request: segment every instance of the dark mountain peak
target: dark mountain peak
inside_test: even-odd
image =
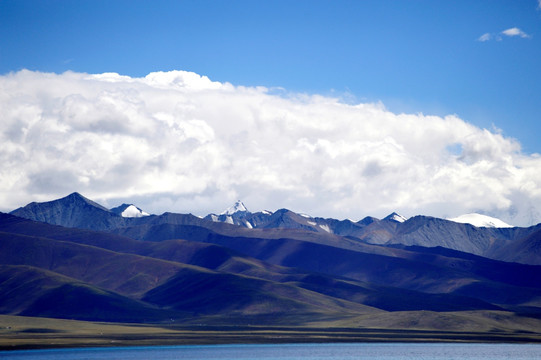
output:
[[[58,202],[67,205],[77,205],[84,204],[99,208],[100,209],[109,212],[109,209],[108,209],[101,205],[85,197],[79,193],[78,192],[74,192],[69,195],[63,198],[56,200],[54,200],[47,203],[49,203]],[[46,203],[41,203],[44,204]]]
[[[85,197],[78,192],[74,192],[62,198],[50,201],[44,202],[33,202],[25,206],[15,210],[10,213],[14,214],[21,209],[34,208],[39,208],[60,206],[65,207],[74,207],[89,206],[97,208],[104,211],[109,212],[109,209]]]
[[[85,197],[78,192],[74,192],[70,194],[65,197],[66,198],[75,198],[86,199]]]
[[[369,225],[375,222],[379,221],[380,220],[374,217],[368,216],[357,222],[357,224],[362,225]]]
[[[276,228],[299,229],[303,229],[313,231],[318,231],[315,227],[316,224],[310,216],[296,213],[290,210],[284,208],[278,210],[268,217],[268,220],[264,227],[269,228]]]
[[[290,210],[285,208],[283,208],[276,210],[274,213],[274,215],[281,215],[279,216],[289,213],[294,213]]]
[[[310,218],[310,217],[306,215],[302,215],[288,209],[282,208],[283,209],[279,209],[272,214],[270,215],[269,220],[271,221],[274,219],[286,219],[284,218],[291,219],[296,219],[294,220],[305,219]]]
[[[455,223],[451,221],[434,217],[421,215],[417,215],[408,219],[404,224],[400,226],[400,231],[398,232],[402,234],[407,233],[412,233],[420,231],[420,229],[429,228],[445,230],[447,232],[455,232],[459,229],[466,228],[474,228],[472,225]]]
[[[124,203],[116,207],[110,209],[111,212],[118,214],[120,214],[130,206],[134,204],[128,204]]]
[[[36,221],[45,222],[50,224],[91,229],[99,229],[101,230],[109,228],[112,223],[122,220],[120,216],[111,212],[103,206],[87,198],[76,192],[65,197],[51,201],[38,203],[34,202],[11,212],[11,214],[24,218]]]
[[[423,215],[417,215],[408,219],[407,222],[410,226],[424,225],[434,223],[443,223],[453,225],[453,222],[449,220]],[[466,225],[470,226],[472,225],[466,224],[459,224],[462,225]]]

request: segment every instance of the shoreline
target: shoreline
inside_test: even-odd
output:
[[[184,331],[148,334],[149,335],[119,333],[100,336],[60,334],[14,334],[10,336],[0,336],[0,351],[53,349],[58,348],[85,348],[159,346],[203,345],[250,344],[290,344],[313,343],[493,343],[498,344],[511,343],[516,344],[541,343],[541,334],[490,333],[424,332],[401,330],[367,329],[336,333],[323,329],[308,332],[292,330],[287,332],[277,332],[270,330],[260,330],[255,328],[253,332],[244,332],[224,331],[220,332],[203,330],[198,332]]]
[[[423,328],[386,328],[374,326],[351,326],[351,324],[323,323],[299,326],[277,325],[220,325],[113,323],[0,315],[0,351],[40,349],[69,348],[197,345],[252,344],[335,343],[513,343],[541,343],[541,332],[534,329],[493,329],[489,331],[476,329],[450,330]]]

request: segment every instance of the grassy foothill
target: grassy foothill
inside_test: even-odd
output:
[[[398,312],[385,314],[369,315],[334,321],[321,321],[298,326],[250,326],[186,324],[125,324],[0,315],[0,350],[7,350],[70,347],[139,346],[238,343],[290,343],[313,342],[522,342],[526,343],[541,342],[541,320],[529,318],[517,320],[514,314],[501,312],[440,313],[425,312]],[[450,327],[445,330],[442,321],[447,321]]]

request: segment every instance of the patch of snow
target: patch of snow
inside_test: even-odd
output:
[[[225,223],[232,224],[234,224],[233,218],[232,217],[228,215],[227,217],[226,215]]]
[[[210,215],[210,216],[213,222],[219,222],[218,216],[217,216],[213,214]]]
[[[149,216],[149,214],[141,210],[135,206],[133,205],[129,205],[121,214],[122,217],[131,218],[141,217],[145,216]]]
[[[328,225],[319,225],[320,228],[329,233],[331,233],[331,230]]]
[[[309,215],[300,213],[299,215],[305,218],[311,218]]]
[[[238,212],[244,212],[248,211],[244,204],[243,205],[242,201],[238,200],[235,204],[227,209],[223,212],[222,211],[221,215],[232,215]]]
[[[272,215],[272,212],[265,210],[263,210],[262,213],[266,215]]]
[[[393,213],[384,218],[387,220],[392,220],[397,222],[402,223],[408,220],[407,219],[407,218],[401,215],[396,213],[397,212],[393,212]]]
[[[248,221],[245,221],[245,224],[247,228],[251,229],[253,228],[252,224]]]
[[[453,218],[448,219],[448,220],[459,223],[465,223],[470,224],[477,227],[481,227],[504,228],[509,228],[513,226],[506,223],[499,219],[492,217],[476,213],[469,213],[471,214],[466,214]]]
[[[308,224],[314,226],[316,225],[316,223],[311,221],[307,221]]]

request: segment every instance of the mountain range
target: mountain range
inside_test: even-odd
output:
[[[470,312],[493,314],[508,318],[512,313],[516,322],[536,321],[541,315],[541,224],[527,228],[507,227],[478,227],[470,224],[419,215],[408,219],[394,213],[382,219],[368,217],[358,221],[313,217],[284,209],[251,213],[240,201],[220,214],[210,214],[203,218],[187,214],[166,213],[152,216],[130,203],[109,209],[76,193],[60,199],[43,203],[31,203],[8,214],[0,213],[0,313],[12,315],[139,323],[168,323],[172,321],[187,323],[300,325],[311,322],[348,321],[364,316],[394,312],[402,318],[421,311],[444,312],[451,318]]]
[[[302,231],[320,234],[319,238],[333,235],[351,242],[389,246],[405,246],[442,247],[482,256],[497,260],[511,261],[534,265],[541,265],[541,251],[537,245],[541,237],[541,224],[526,228],[512,227],[496,219],[476,214],[471,214],[451,220],[418,215],[408,219],[398,214],[393,213],[382,219],[367,217],[357,222],[310,216],[296,213],[287,209],[280,209],[274,212],[264,211],[253,213],[240,201],[219,215],[210,214],[203,218],[187,214],[165,213],[161,215],[150,215],[133,205],[125,204],[110,210],[77,193],[73,193],[61,199],[42,203],[31,203],[10,213],[27,219],[68,227],[102,231],[108,231],[130,236],[140,240],[163,240],[175,234],[154,233],[159,224],[162,232],[169,225],[182,226],[181,229],[192,226],[228,234],[262,234],[269,233],[265,229]],[[149,227],[153,227],[153,231],[145,235],[135,233]],[[466,221],[488,226],[474,226]],[[253,233],[247,230],[258,230]],[[232,227],[226,225],[238,225]]]

